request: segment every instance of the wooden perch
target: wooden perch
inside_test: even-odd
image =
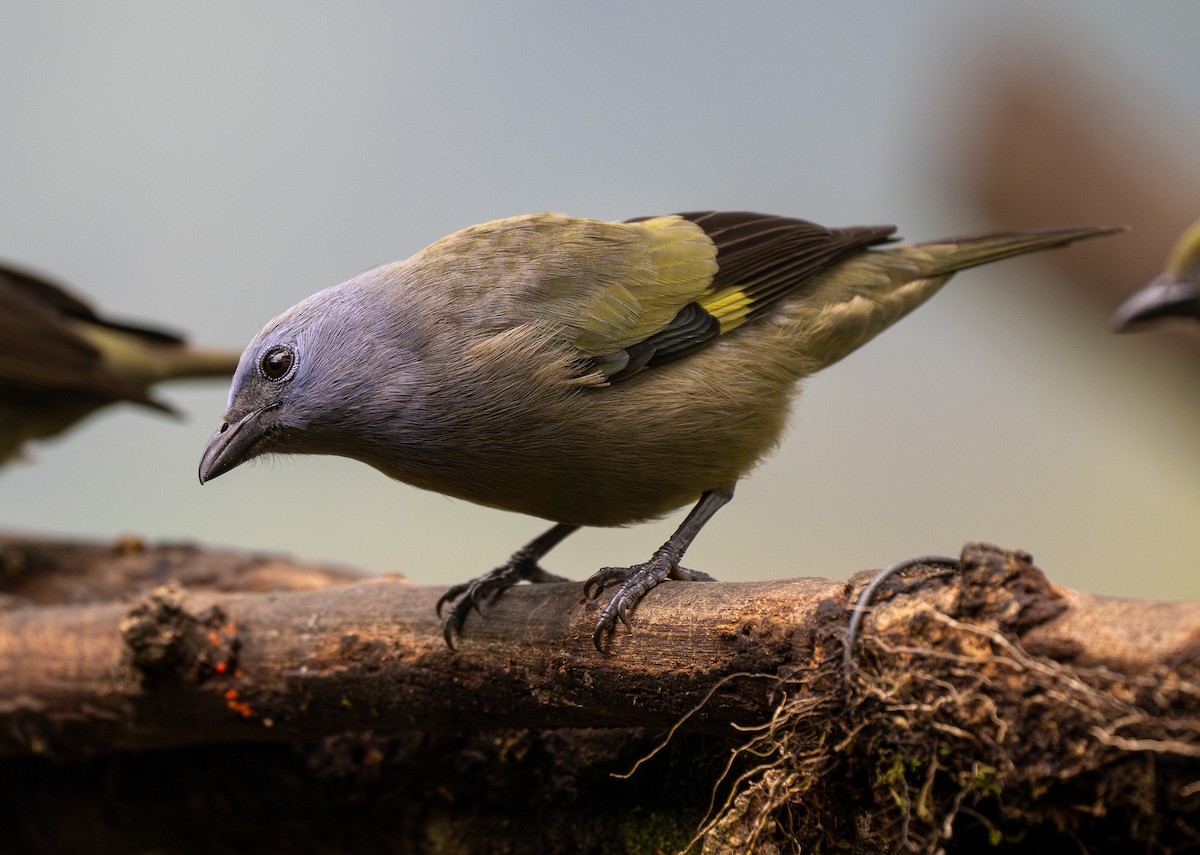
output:
[[[688,712],[721,680],[736,672],[773,673],[782,666],[804,661],[791,648],[796,632],[811,635],[824,608],[838,621],[846,584],[823,579],[669,586],[639,613],[635,633],[618,632],[606,657],[593,648],[596,603],[580,606],[580,585],[571,583],[515,588],[469,621],[458,651],[447,650],[434,607],[443,588],[419,587],[389,579],[364,579],[351,584],[283,593],[229,593],[160,584],[134,602],[12,609],[0,615],[0,753],[47,751],[57,756],[201,742],[314,738],[348,730],[595,726],[669,726]],[[728,732],[730,723],[752,724],[767,720],[774,705],[769,692],[746,693],[734,683],[713,695],[688,727]],[[189,562],[206,560],[204,552],[176,553],[175,570],[196,577]],[[312,579],[314,568],[297,568],[279,577]]]
[[[916,849],[1067,833],[1083,841],[1119,840],[1162,852],[1200,836],[1200,603],[1138,602],[1097,597],[1052,586],[1025,554],[968,546],[960,575],[917,573],[893,584],[872,609],[850,674],[840,664],[849,603],[867,579],[663,584],[636,610],[633,632],[617,632],[606,656],[591,646],[596,604],[579,604],[581,584],[521,586],[469,618],[458,652],[447,651],[433,607],[442,589],[259,558],[133,543],[119,549],[0,538],[4,591],[11,607],[0,613],[0,755],[0,768],[34,754],[66,759],[157,749],[168,757],[192,744],[220,754],[284,740],[324,746],[350,732],[394,741],[357,753],[439,781],[418,822],[394,833],[423,836],[448,799],[458,832],[468,833],[479,810],[494,824],[499,809],[517,836],[491,836],[487,848],[503,849],[517,838],[553,849],[585,827],[591,836],[572,849],[638,849],[603,823],[631,792],[658,794],[634,808],[663,810],[665,794],[689,793],[662,848],[680,847],[702,825],[704,851],[747,851],[757,845],[834,840],[882,850],[903,844]],[[650,752],[671,726],[678,726],[665,750],[620,789],[609,777]],[[537,809],[523,827],[512,814],[537,804],[540,792],[556,806],[552,818]],[[297,804],[312,798],[310,781],[287,791]],[[443,761],[431,765],[426,749],[431,739],[445,750]],[[469,733],[492,734],[485,745],[460,742]],[[492,807],[465,809],[469,792]],[[669,778],[689,763],[686,786]]]

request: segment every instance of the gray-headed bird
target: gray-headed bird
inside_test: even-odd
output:
[[[1120,230],[1091,228],[1025,232],[875,249],[894,240],[892,226],[828,229],[806,221],[752,213],[702,212],[610,222],[548,214],[516,217],[463,229],[406,260],[383,266],[313,295],[266,325],[246,348],[235,376],[225,418],[204,449],[198,473],[202,483],[266,453],[336,454],[360,460],[403,482],[489,506],[545,518],[556,524],[493,571],[449,590],[438,604],[453,603],[443,627],[451,647],[472,609],[518,582],[563,581],[542,568],[541,558],[581,526],[619,526],[652,519],[694,503],[682,525],[644,564],[599,570],[585,585],[586,596],[614,587],[592,635],[597,646],[643,595],[665,579],[709,580],[680,562],[702,526],[733,496],[735,483],[780,442],[798,380],[841,359],[926,300],[960,269]]]
[[[1185,317],[1200,321],[1200,219],[1183,232],[1172,249],[1166,269],[1143,288],[1125,300],[1114,314],[1111,323],[1114,329],[1122,332],[1143,328],[1148,323],[1171,317]]]
[[[105,405],[125,401],[170,413],[172,408],[150,396],[149,388],[161,380],[196,377],[229,377],[237,366],[237,353],[189,347],[174,333],[101,317],[84,301],[42,277],[8,266],[0,266],[0,466],[18,456],[26,442],[56,436]]]

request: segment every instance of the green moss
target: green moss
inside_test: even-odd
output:
[[[972,778],[967,783],[966,789],[983,797],[999,795],[1002,790],[1002,786],[997,776],[997,771],[995,767],[985,764],[977,764],[974,769]]]
[[[620,838],[626,851],[635,855],[655,855],[662,852],[677,852],[686,847],[696,830],[695,818],[677,813],[655,811],[638,806],[622,818],[620,829]]]

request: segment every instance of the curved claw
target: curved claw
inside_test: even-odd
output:
[[[593,638],[596,648],[603,652],[602,641],[605,634],[615,629],[617,620],[632,629],[629,617],[631,612],[645,595],[667,577],[676,574],[680,569],[668,556],[657,554],[646,563],[625,568],[610,567],[599,570],[585,584],[585,597],[597,596],[608,584],[620,580],[619,587],[600,612]],[[594,595],[589,593],[594,586]]]
[[[443,635],[450,649],[455,649],[454,637],[460,634],[471,611],[482,613],[482,604],[496,598],[509,588],[522,581],[537,583],[566,582],[565,578],[546,572],[538,562],[553,548],[579,527],[575,525],[559,523],[514,553],[506,563],[471,581],[451,586],[437,601],[436,612],[440,618],[444,606],[456,600],[443,624]]]
[[[443,637],[451,651],[456,649],[456,639],[461,633],[472,607],[469,596],[456,602],[450,610],[443,624]]]
[[[628,628],[632,628],[628,618],[628,610],[630,606],[630,600],[628,596],[622,596],[617,600],[616,612],[618,619]]]
[[[603,620],[599,621],[593,634],[593,642],[596,649],[603,654],[603,638],[607,631],[611,630],[612,625]]]
[[[461,583],[452,586],[440,597],[435,607],[437,616],[441,617],[443,607],[449,602],[456,599],[470,587],[470,583]]]
[[[620,586],[600,612],[593,638],[594,646],[603,653],[603,637],[615,629],[618,620],[631,630],[630,613],[647,593],[667,578],[683,581],[710,582],[717,580],[708,574],[671,564],[657,556],[644,564],[627,567],[604,567],[593,574],[584,585],[584,599],[593,599],[612,583],[621,582]]]
[[[485,590],[485,584],[487,580],[477,580],[477,583],[471,585],[462,601],[470,603],[470,608],[482,615],[480,603],[485,593],[492,593]]]
[[[443,605],[451,600],[457,600],[451,608],[443,624],[443,636],[450,650],[456,649],[455,637],[460,635],[470,612],[474,611],[483,616],[481,605],[486,599],[496,596],[520,580],[509,579],[508,569],[506,565],[469,582],[456,585],[449,589],[438,601],[437,612],[440,618]]]
[[[632,596],[632,592],[622,589],[602,609],[593,634],[593,642],[597,650],[603,653],[603,642],[605,635],[614,631],[618,620],[631,630],[633,629],[629,620],[629,609],[634,606],[643,594]]]
[[[461,597],[465,600],[469,600],[477,611],[479,610],[479,600],[489,582],[504,581],[499,571],[509,569],[507,567],[498,568],[484,575],[465,583],[460,583],[450,587],[439,599],[436,605],[436,612],[440,618],[444,605]]]
[[[465,588],[465,595],[456,601],[450,609],[443,623],[443,635],[448,647],[452,650],[456,649],[455,637],[461,634],[467,618],[472,610],[483,615],[478,599],[480,585],[455,586]],[[441,616],[441,607],[449,598],[444,595],[438,605],[438,615]]]
[[[607,583],[619,578],[624,580],[622,586],[605,605],[599,615],[593,637],[594,647],[603,653],[603,640],[605,635],[615,630],[618,618],[626,627],[632,628],[628,616],[629,608],[643,595],[644,591],[632,596],[635,585],[629,584],[638,571],[643,569],[644,565],[627,568],[604,568],[593,576],[584,587],[587,595],[587,586],[597,581],[597,577],[604,576],[603,582]],[[589,599],[599,594],[605,585],[599,584],[594,595],[589,595]]]
[[[448,648],[452,651],[456,650],[455,638],[461,631],[464,620],[457,619],[457,609],[454,609],[443,623],[443,637]]]
[[[447,604],[454,601],[443,623],[443,636],[451,649],[455,649],[454,637],[460,634],[470,612],[474,611],[483,616],[482,605],[497,597],[509,588],[524,580],[537,583],[567,581],[563,578],[549,573],[536,564],[525,564],[518,562],[510,562],[466,583],[457,584],[448,589],[438,600],[436,610],[439,617]]]
[[[627,580],[639,569],[645,565],[637,565],[633,567],[604,567],[597,571],[585,582],[583,591],[585,599],[594,599],[607,587],[614,582]]]

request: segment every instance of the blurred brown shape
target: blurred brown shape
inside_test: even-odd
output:
[[[1058,255],[1052,262],[1070,266],[1072,280],[1112,308],[1159,273],[1177,235],[1200,214],[1200,163],[1185,156],[1186,130],[1141,107],[1152,93],[1140,93],[1125,83],[1116,84],[1077,59],[1030,48],[985,62],[971,100],[981,107],[964,146],[967,151],[966,189],[995,228],[1048,226],[1075,223],[1131,226],[1132,231],[1124,236]]]

